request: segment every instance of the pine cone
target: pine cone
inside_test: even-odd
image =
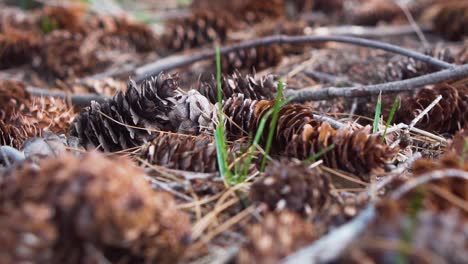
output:
[[[416,124],[416,127],[433,132],[442,133],[450,133],[452,134],[468,125],[468,112],[465,110],[468,109],[468,80],[465,79],[451,84],[439,84],[432,88],[424,88],[419,91],[412,97],[407,98],[401,103],[401,107],[397,112],[395,118],[396,123],[402,122],[407,123],[411,122],[415,117],[435,100],[438,95],[442,95],[442,99],[421,121]]]
[[[266,46],[259,46],[247,49],[243,49],[236,51],[234,51],[222,56],[221,63],[222,69],[224,73],[232,73],[238,70],[245,70],[251,72],[259,71],[275,66],[281,62],[283,54],[282,48],[277,45],[270,45]]]
[[[12,249],[2,248],[0,255],[4,255],[16,262],[23,261],[34,262],[42,259],[49,263],[97,263],[100,257],[114,263],[157,262],[176,262],[184,248],[190,229],[187,216],[176,209],[175,201],[166,193],[154,192],[144,179],[142,171],[133,167],[132,163],[125,159],[110,160],[100,154],[90,152],[82,160],[66,154],[59,159],[48,159],[41,162],[39,168],[26,164],[6,175],[0,184],[1,193],[0,198],[1,207],[0,216],[2,245],[10,245]],[[22,243],[26,246],[25,250],[17,250]],[[24,237],[34,236],[34,243]]]
[[[399,56],[395,56],[395,57],[391,59],[388,67],[395,67],[397,71],[401,71],[401,79],[407,79],[431,73],[440,70],[427,63],[411,58]],[[436,48],[427,49],[423,51],[423,53],[430,56],[449,63],[455,63],[455,57],[448,48]]]
[[[71,129],[71,135],[79,137],[82,143],[86,148],[91,149],[99,147],[106,151],[116,151],[139,146],[155,138],[158,134],[155,130],[172,131],[176,131],[169,119],[168,114],[174,109],[176,102],[176,90],[178,87],[178,79],[176,76],[161,74],[146,80],[139,87],[132,79],[128,84],[127,92],[119,92],[110,100],[101,104],[96,102],[92,102],[90,107],[85,108],[76,119],[74,124]]]
[[[237,94],[223,102],[223,112],[226,117],[226,131],[229,138],[234,139],[238,139],[248,135],[255,130],[251,130],[254,120],[255,109],[257,108],[258,101],[244,98],[244,94]],[[259,102],[268,102],[263,100]]]
[[[449,147],[450,152],[451,152],[460,157],[464,157],[464,162],[468,164],[468,153],[467,155],[468,150],[466,150],[466,146],[468,145],[468,129],[462,129],[455,134]]]
[[[6,145],[11,146],[19,149],[27,139],[40,135],[41,131],[37,127],[32,124],[28,122],[27,118],[22,115],[17,113],[10,114],[9,121],[0,120],[0,145]]]
[[[266,99],[274,99],[277,88],[277,86],[273,75],[269,75],[265,77],[258,78],[254,75],[249,75],[242,76],[239,72],[235,71],[232,75],[222,75],[221,81],[222,97],[223,101],[234,96],[234,94],[243,94],[245,99],[259,100]],[[217,82],[215,77],[213,76],[211,80],[212,81],[200,83],[199,88],[200,93],[208,98],[210,102],[214,104],[218,102],[217,93]]]
[[[106,78],[97,80],[94,79],[90,79],[78,81],[73,80],[66,83],[60,83],[61,86],[60,89],[70,91],[74,93],[83,94],[89,93],[102,95],[109,96],[114,96],[118,92],[125,92],[127,88],[125,81],[115,79],[111,78]]]
[[[435,31],[447,39],[455,41],[463,39],[463,37],[468,36],[468,29],[466,26],[468,23],[468,3],[465,1],[440,1],[432,8],[437,11],[431,10],[435,15],[432,20],[434,27]]]
[[[227,37],[228,23],[229,25],[228,18],[222,14],[206,11],[198,11],[187,18],[170,21],[166,24],[165,32],[163,38],[164,45],[168,51],[175,52],[202,46],[210,43],[219,42],[223,43]]]
[[[44,70],[49,73],[61,79],[65,79],[73,77],[80,77],[91,74],[106,66],[107,62],[99,58],[98,54],[96,50],[87,50],[82,48],[82,44],[86,36],[76,33],[71,33],[67,31],[54,31],[46,37],[43,50],[42,50],[40,55],[41,61],[38,67],[41,67],[40,70]]]
[[[289,1],[294,7],[297,12],[302,13],[313,11],[322,11],[326,13],[330,13],[339,12],[342,10],[344,2],[343,0],[286,0],[287,4]]]
[[[100,44],[108,48],[129,52],[147,52],[154,51],[158,46],[158,41],[152,30],[145,24],[133,22],[126,18],[113,18],[112,27],[108,28],[99,39]]]
[[[336,146],[319,158],[323,159],[325,165],[347,171],[352,173],[359,177],[365,181],[369,181],[369,173],[374,169],[380,168],[392,157],[396,154],[397,149],[391,149],[382,143],[380,137],[376,136],[370,136],[370,125],[360,130],[354,131],[349,128],[338,130],[333,129],[328,123],[324,122],[315,126],[309,124],[305,125],[300,134],[295,134],[286,149],[286,153],[300,159],[306,159],[332,145]]]
[[[323,210],[327,209],[332,201],[330,193],[330,180],[328,176],[319,172],[318,170],[310,170],[307,165],[301,164],[295,164],[292,162],[275,162],[266,168],[264,175],[251,185],[250,194],[252,201],[268,204],[269,210],[286,209],[300,213],[306,216],[315,216]]]
[[[252,1],[247,1],[245,5],[240,9],[236,15],[236,17],[241,16],[247,23],[252,24],[269,19],[276,19],[284,16],[284,0],[272,0],[265,4],[265,2],[261,0],[250,0]]]
[[[268,213],[261,222],[247,228],[247,234],[248,240],[239,251],[236,258],[236,263],[279,263],[281,259],[312,242],[317,239],[317,235],[312,224],[304,220],[298,215],[294,213],[286,211],[278,213]]]
[[[0,69],[5,69],[10,68],[21,65],[26,63],[31,62],[34,54],[39,50],[40,42],[35,36],[29,33],[20,31],[8,31],[10,32],[0,33]]]
[[[390,1],[382,0],[369,0],[362,3],[360,2],[353,6],[353,7],[348,14],[348,20],[353,24],[361,25],[374,26],[381,22],[390,22],[395,19],[399,16],[404,16],[403,12],[396,3]]]
[[[12,112],[17,111],[21,111],[25,108],[31,104],[31,95],[26,91],[26,87],[23,83],[14,81],[6,80],[0,80],[0,95],[1,93],[0,100],[0,120],[5,120]]]
[[[177,99],[177,103],[173,110],[168,115],[172,125],[179,133],[196,135],[202,133],[214,134],[215,126],[218,122],[218,112],[216,107],[208,101],[206,97],[202,95],[196,90],[189,90],[186,94],[180,95]]]
[[[206,136],[198,137],[179,135],[174,135],[162,134],[152,141],[144,145],[139,152],[139,156],[150,164],[162,166],[172,169],[187,171],[204,172],[217,172],[218,170],[215,141],[214,143],[214,138]]]
[[[53,31],[58,30],[64,30],[69,32],[78,33],[83,33],[87,30],[84,22],[85,16],[85,7],[80,5],[75,5],[61,6],[55,5],[57,6],[46,6],[43,8],[38,10],[35,15],[37,16],[37,25],[43,33],[47,34]]]

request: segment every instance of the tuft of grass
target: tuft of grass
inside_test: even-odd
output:
[[[324,149],[323,149],[317,153],[310,157],[304,160],[303,162],[307,163],[311,163],[314,162],[322,156],[328,152],[334,149],[336,145],[334,144],[332,144],[330,145]]]
[[[234,183],[233,175],[230,170],[227,158],[227,147],[225,134],[224,129],[224,116],[222,110],[222,100],[221,77],[221,62],[220,49],[218,45],[216,48],[216,71],[217,89],[218,109],[219,114],[218,119],[219,119],[219,123],[215,131],[215,142],[216,146],[217,158],[219,170],[221,175],[229,185]]]
[[[378,99],[376,107],[374,119],[373,126],[373,133],[376,133],[378,130],[379,125],[380,121],[380,117],[382,104],[382,99],[381,94],[380,92]]]
[[[267,137],[267,140],[266,145],[264,150],[265,152],[263,156],[262,163],[261,161],[260,171],[264,171],[266,165],[267,157],[271,148],[272,142],[278,119],[279,111],[281,107],[281,102],[283,95],[283,90],[284,86],[282,80],[279,80],[278,85],[278,91],[276,96],[275,103],[273,109],[273,114],[272,119],[270,123],[269,130]]]
[[[395,99],[394,103],[393,103],[391,111],[387,120],[384,132],[382,136],[382,140],[383,142],[385,138],[387,133],[387,130],[391,123],[393,119],[397,109],[400,103],[401,98],[399,97],[401,96],[397,96]]]

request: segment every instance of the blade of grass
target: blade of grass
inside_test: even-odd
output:
[[[273,109],[273,114],[271,122],[269,127],[269,131],[265,148],[265,153],[264,153],[260,168],[260,171],[264,171],[267,159],[267,157],[271,148],[271,147],[275,129],[276,131],[276,126],[278,118],[279,111],[282,97],[283,97],[283,82],[279,79],[278,86],[278,90]]]
[[[460,163],[463,164],[465,160],[466,155],[468,152],[468,139],[465,139],[464,141],[462,153],[460,157]]]
[[[218,165],[220,169],[221,176],[225,179],[228,184],[231,184],[233,180],[232,178],[232,174],[229,168],[229,163],[228,165],[227,157],[226,140],[224,130],[224,118],[222,110],[222,100],[221,77],[221,61],[220,50],[219,46],[216,46],[216,72],[217,88],[217,92],[219,119],[219,123],[215,133],[216,148],[217,154]]]
[[[394,103],[393,103],[391,111],[387,120],[384,132],[382,136],[382,140],[383,142],[385,138],[387,133],[387,130],[391,123],[393,119],[397,109],[400,103],[401,98],[399,97],[401,96],[397,96],[395,99]]]
[[[318,159],[323,155],[335,148],[336,145],[334,144],[332,144],[330,145],[324,149],[320,151],[312,156],[304,160],[303,162],[307,163],[311,163],[316,161]]]
[[[375,113],[373,127],[373,133],[376,133],[378,130],[378,128],[380,121],[381,107],[382,103],[381,92],[380,92],[377,103]]]

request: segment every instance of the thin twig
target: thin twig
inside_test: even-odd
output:
[[[439,101],[443,98],[442,95],[440,95],[428,106],[417,116],[413,119],[409,125],[409,128],[411,128],[415,126],[423,117],[437,105]]]
[[[361,38],[345,36],[297,36],[275,35],[243,42],[241,43],[223,47],[220,50],[220,54],[223,55],[240,50],[252,48],[260,46],[294,44],[318,43],[327,42],[337,42],[372,48],[380,49],[389,52],[406,56],[429,64],[437,68],[444,69],[454,67],[454,65],[421,53],[394,45],[378,41]],[[159,60],[157,62],[140,67],[135,70],[136,77],[134,78],[136,82],[141,82],[151,76],[167,71],[192,64],[199,61],[215,58],[216,52],[212,49],[192,55],[174,56]]]
[[[289,90],[285,93],[287,97],[293,97],[293,101],[298,102],[326,100],[339,97],[345,97],[349,98],[370,96],[379,94],[381,91],[383,94],[396,93],[404,91],[409,91],[416,88],[422,87],[426,85],[438,83],[453,79],[458,79],[468,77],[468,64],[463,64],[465,65],[457,66],[452,68],[421,76],[405,80],[391,82],[373,85],[349,87],[344,87],[340,88],[334,87],[325,88],[318,90],[313,89],[295,90]]]
[[[411,190],[418,186],[426,183],[430,181],[439,179],[448,178],[460,178],[464,180],[468,180],[468,173],[462,170],[454,169],[446,169],[444,170],[436,170],[420,175],[416,178],[414,178],[403,185],[396,190],[391,195],[392,199],[398,200],[405,194]]]
[[[374,219],[376,213],[373,205],[371,204],[351,221],[334,230],[312,244],[301,249],[295,253],[284,259],[283,264],[304,263],[327,263],[334,260],[340,256],[350,243],[354,242],[357,236],[364,231],[370,221]]]
[[[108,97],[102,95],[94,94],[68,94],[64,92],[57,91],[53,91],[46,89],[35,87],[29,86],[25,89],[30,93],[35,96],[46,97],[52,97],[59,98],[65,100],[70,99],[73,105],[78,106],[84,106],[88,105],[92,101],[96,101],[102,104]]]
[[[335,120],[329,117],[321,115],[313,114],[313,117],[318,120],[320,121],[327,122],[334,128],[337,129],[342,129],[346,127],[347,125],[338,121]]]

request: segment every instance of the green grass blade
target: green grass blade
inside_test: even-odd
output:
[[[273,109],[273,114],[271,122],[269,127],[269,131],[265,148],[265,153],[264,153],[260,168],[260,171],[264,171],[267,159],[267,157],[271,148],[271,147],[275,129],[276,131],[276,126],[281,103],[281,100],[283,96],[283,90],[284,86],[282,81],[280,80],[279,79],[278,86],[278,90]]]
[[[226,141],[224,129],[224,118],[222,110],[222,99],[221,76],[221,62],[220,49],[218,45],[216,48],[216,71],[217,89],[217,93],[219,116],[219,123],[215,133],[216,149],[217,153],[218,165],[220,169],[221,176],[225,178],[230,185],[233,181],[232,176],[227,159],[227,154]]]
[[[381,111],[382,101],[381,94],[380,92],[378,99],[375,112],[373,127],[373,133],[376,133],[378,130],[379,125],[380,121],[380,117]]]
[[[465,139],[464,142],[462,152],[460,158],[460,162],[462,165],[465,161],[465,158],[468,152],[468,139]]]
[[[323,149],[317,153],[310,157],[304,160],[303,162],[307,163],[311,163],[314,162],[322,156],[328,152],[335,148],[336,145],[334,144],[332,144],[330,145],[324,149]]]
[[[383,142],[386,136],[388,127],[390,126],[400,102],[401,99],[400,96],[397,96],[395,99],[394,103],[393,103],[391,111],[387,120],[384,132],[382,136],[382,140]]]

